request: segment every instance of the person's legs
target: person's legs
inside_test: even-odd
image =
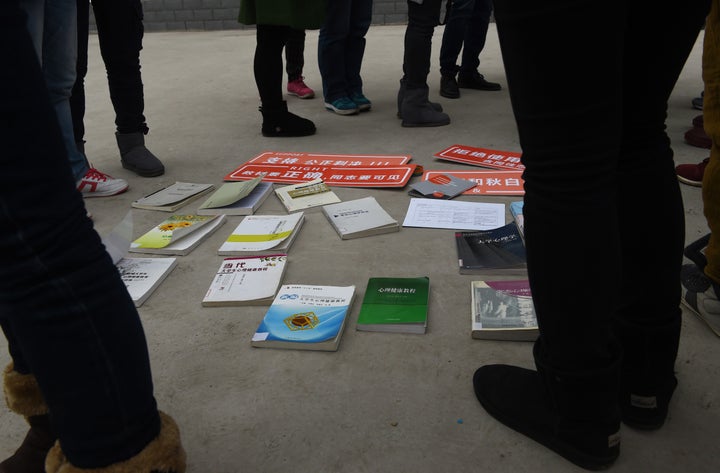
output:
[[[363,92],[362,88],[363,84],[361,76],[361,70],[366,44],[366,35],[370,26],[372,18],[372,0],[352,0],[350,7],[350,17],[349,28],[345,44],[345,64],[346,92],[349,97],[362,96]]]
[[[452,5],[444,30],[440,50],[440,71],[442,75],[456,75],[459,68],[457,61],[463,46],[469,21],[473,11],[475,0],[455,0]]]
[[[500,84],[491,82],[485,80],[483,75],[478,72],[480,61],[479,57],[484,47],[486,39],[490,18],[492,11],[492,0],[475,0],[471,19],[469,21],[464,40],[462,59],[458,76],[458,85],[462,88],[469,88],[473,89],[494,91],[502,89]]]
[[[302,74],[304,66],[304,51],[306,34],[305,30],[299,29],[291,28],[287,36],[285,47],[286,70],[288,82],[291,82],[302,77]]]
[[[348,68],[348,58],[346,53],[348,38],[351,28],[351,9],[353,0],[337,0],[327,3],[325,20],[319,31],[318,44],[318,64],[321,75],[325,108],[341,115],[355,115],[359,110],[357,106],[348,96],[347,72]]]
[[[103,467],[135,456],[157,437],[160,423],[153,394],[146,342],[137,312],[118,273],[86,214],[81,194],[77,191],[56,117],[50,107],[50,100],[21,17],[10,1],[1,6],[0,52],[10,62],[0,73],[0,90],[5,91],[0,106],[0,138],[6,146],[0,158],[0,179],[3,191],[0,195],[0,259],[0,316],[12,326],[15,346],[36,378],[48,407],[67,460],[79,467]],[[178,440],[174,445],[175,463],[163,471],[184,471],[184,454]],[[38,167],[52,176],[52,186],[36,177]]]
[[[89,14],[90,4],[89,0],[77,0],[77,48],[76,79],[71,93],[70,104],[75,141],[80,151],[84,153],[84,141],[85,129],[84,125],[85,105],[85,95],[84,82],[88,69]]]

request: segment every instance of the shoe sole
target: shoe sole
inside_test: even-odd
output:
[[[358,108],[359,112],[365,112],[370,110],[371,108],[371,104],[366,104],[362,105],[359,105]]]
[[[133,166],[125,163],[121,161],[121,164],[123,168],[131,171],[135,173],[141,177],[155,177],[163,175],[165,170],[163,169],[156,170],[144,171]]]
[[[302,95],[297,93],[289,92],[288,90],[288,95],[296,96],[297,97],[301,99],[310,99],[315,97],[315,96],[314,92],[308,94]]]
[[[353,115],[359,113],[359,108],[345,110],[343,109],[339,109],[328,103],[325,103],[325,108],[328,110],[340,115]]]
[[[476,90],[487,91],[498,91],[503,90],[501,86],[494,88],[485,87],[481,87],[466,85],[462,85],[458,84],[459,89],[460,88]]]
[[[445,126],[450,124],[450,120],[446,120],[448,121],[439,122],[421,123],[413,124],[415,123],[407,123],[403,121],[402,126],[405,127],[413,128],[418,127],[432,127]]]
[[[439,95],[445,98],[452,99],[456,99],[460,98],[460,94],[455,94],[457,95],[445,93],[441,91],[440,90]]]
[[[720,337],[720,331],[699,312],[691,303],[686,300],[685,295],[681,299],[681,303],[706,325],[717,337]]]
[[[80,191],[84,198],[107,197],[117,195],[125,192],[129,188],[129,184],[121,189],[116,191],[110,192],[84,192]]]
[[[702,182],[694,181],[683,177],[679,175],[678,176],[677,175],[678,179],[681,183],[692,186],[697,187],[702,187]]]

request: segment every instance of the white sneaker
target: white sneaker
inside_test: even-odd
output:
[[[77,187],[84,197],[100,197],[116,195],[126,191],[128,188],[128,182],[122,179],[117,179],[105,174],[94,168],[90,167],[84,177],[77,182]]]

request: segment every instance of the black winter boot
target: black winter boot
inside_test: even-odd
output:
[[[405,95],[406,87],[406,83],[405,79],[400,79],[400,87],[398,91],[397,100],[397,117],[401,119],[402,117],[401,111],[402,103]],[[441,104],[433,102],[428,102],[433,109],[438,112],[442,112],[443,108]]]
[[[449,115],[436,110],[428,99],[429,90],[426,84],[423,88],[406,88],[401,105],[402,127],[429,127],[449,125],[450,121]]]
[[[311,135],[316,132],[316,127],[312,121],[298,116],[288,111],[286,102],[282,100],[281,104],[273,106],[267,106],[263,105],[259,109],[263,117],[262,130],[262,135],[268,137],[298,137]]]
[[[542,342],[540,338],[535,344],[534,351],[537,371],[506,365],[485,365],[476,371],[473,380],[476,397],[489,414],[507,426],[547,447],[577,465],[590,470],[600,470],[608,467],[618,458],[620,439],[620,416],[617,404],[619,358],[606,368],[579,372],[561,372],[546,365],[542,356]]]
[[[678,314],[676,319],[662,326],[654,327],[642,326],[618,319],[613,320],[613,332],[623,348],[619,396],[619,404],[623,423],[636,429],[647,430],[658,429],[663,425],[668,413],[668,406],[677,384],[674,367],[678,350],[681,327],[681,318]]]
[[[0,463],[0,473],[45,473],[45,459],[48,452],[55,442],[56,437],[52,428],[47,407],[33,375],[15,372],[11,363],[4,372],[4,388],[7,404],[12,411],[24,416],[29,423],[30,427],[22,443],[14,454]]]
[[[124,168],[130,170],[143,177],[155,177],[164,174],[165,169],[162,163],[151,151],[146,148],[143,131],[133,133],[116,133],[116,138],[121,156],[121,163]]]
[[[456,74],[441,74],[440,90],[439,92],[441,96],[447,98],[456,99],[460,97],[460,92],[458,84],[456,77]]]

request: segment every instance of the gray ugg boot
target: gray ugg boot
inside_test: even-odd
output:
[[[402,127],[429,127],[449,125],[450,121],[448,114],[438,111],[428,99],[429,90],[427,84],[423,87],[419,88],[406,88],[401,105]]]
[[[133,133],[116,133],[116,137],[121,156],[121,161],[123,168],[128,169],[143,177],[155,177],[164,174],[164,166],[160,160],[151,152],[146,148],[144,140],[144,134],[141,132]]]
[[[402,117],[401,109],[402,107],[402,103],[405,95],[406,87],[406,81],[404,78],[400,80],[400,87],[398,91],[397,98],[397,116],[400,120]],[[433,102],[429,102],[431,107],[438,112],[443,112],[443,108],[441,104]]]

